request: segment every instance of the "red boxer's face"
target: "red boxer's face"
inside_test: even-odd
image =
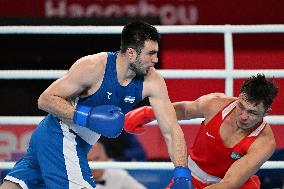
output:
[[[254,128],[263,118],[266,114],[266,110],[265,110],[262,102],[257,104],[248,101],[246,94],[242,93],[241,93],[238,98],[238,100],[236,108],[236,121],[238,128],[240,128],[244,130],[249,130]]]

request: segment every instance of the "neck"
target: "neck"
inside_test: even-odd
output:
[[[116,64],[117,78],[119,83],[123,86],[127,86],[135,76],[136,75],[133,71],[129,69],[129,61],[127,57],[123,54],[120,53],[117,55]]]
[[[247,134],[251,132],[254,128],[255,127],[249,128],[244,128],[240,127],[237,123],[236,126],[237,124],[237,130],[236,128],[237,132],[238,132]]]
[[[116,62],[117,72],[117,76],[120,81],[130,80],[134,78],[136,75],[134,71],[133,71],[129,68],[130,62],[126,55],[121,53],[120,52],[117,56]]]

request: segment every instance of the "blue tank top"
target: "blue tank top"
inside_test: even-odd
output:
[[[104,76],[103,81],[99,89],[93,94],[87,97],[80,97],[77,103],[81,105],[89,106],[108,105],[115,105],[121,108],[124,114],[133,109],[134,106],[142,100],[142,95],[144,76],[136,75],[132,80],[127,86],[121,86],[117,78],[116,64],[116,60],[118,52],[108,52],[108,57]]]
[[[93,94],[89,96],[85,97],[80,97],[77,102],[81,105],[89,106],[110,105],[116,105],[122,109],[123,113],[126,113],[133,109],[134,106],[142,100],[142,95],[144,76],[138,76],[134,77],[130,83],[126,86],[121,86],[118,81],[117,77],[116,66],[116,58],[118,53],[109,52],[104,76],[103,81],[99,89]],[[56,132],[62,132],[62,127],[67,124],[73,132],[77,133],[83,140],[92,145],[96,143],[100,136],[98,133],[92,131],[87,128],[76,125],[72,123],[65,123],[58,118],[51,114],[47,114],[49,115],[43,120],[38,128],[47,126],[51,131]]]

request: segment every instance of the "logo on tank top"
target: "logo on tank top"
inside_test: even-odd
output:
[[[112,95],[112,93],[111,92],[107,92],[108,96],[108,99],[110,99],[110,95]]]
[[[208,133],[208,130],[206,133],[207,137],[208,136],[215,139],[216,138],[212,135]]]
[[[127,96],[124,98],[124,102],[129,103],[134,103],[135,99],[136,98],[131,96]]]
[[[243,154],[239,154],[233,151],[231,154],[231,158],[233,159],[237,159],[236,160],[241,158],[242,156],[243,158]]]

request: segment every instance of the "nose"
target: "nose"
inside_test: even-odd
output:
[[[248,119],[248,113],[247,115],[246,111],[242,111],[240,115],[241,120],[245,120],[244,121]]]
[[[157,63],[158,62],[158,58],[157,55],[154,55],[152,58],[152,63]]]

